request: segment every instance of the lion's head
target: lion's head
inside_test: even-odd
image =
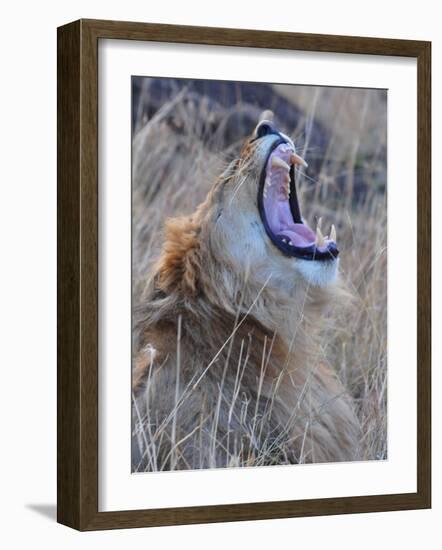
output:
[[[200,209],[211,247],[216,257],[221,258],[230,265],[233,270],[250,273],[264,282],[270,276],[274,284],[289,289],[301,278],[311,286],[327,286],[337,278],[338,252],[335,229],[332,225],[329,236],[323,236],[319,222],[314,232],[302,216],[295,181],[295,167],[306,165],[305,161],[297,154],[293,141],[277,129],[270,120],[262,120],[244,146],[239,159],[232,163],[213,188],[208,200]]]

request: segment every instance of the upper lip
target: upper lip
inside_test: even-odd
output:
[[[305,246],[298,246],[287,239],[283,240],[280,235],[278,236],[273,232],[267,219],[264,203],[265,188],[265,184],[267,173],[267,164],[272,154],[281,144],[285,144],[295,153],[291,145],[284,138],[280,137],[273,142],[266,157],[260,178],[258,192],[258,207],[262,221],[268,236],[276,247],[285,255],[308,260],[322,261],[336,258],[339,254],[334,235],[330,235],[330,239],[324,240],[319,222],[317,227],[316,238]],[[289,186],[290,194],[288,200],[291,214],[293,218],[293,227],[308,233],[309,236],[314,234],[302,218],[297,194],[295,178],[295,168],[293,163],[290,163],[289,172],[290,177]]]

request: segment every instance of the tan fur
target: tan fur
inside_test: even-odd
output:
[[[166,237],[162,255],[157,267],[158,273],[157,286],[166,292],[173,291],[179,287],[183,292],[195,295],[197,291],[198,279],[198,274],[201,268],[200,261],[200,249],[198,237],[198,226],[191,221],[188,217],[172,219],[166,223]]]
[[[314,287],[299,273],[295,259],[284,257],[269,240],[263,229],[256,206],[257,184],[267,143],[246,143],[239,160],[233,163],[215,184],[205,201],[192,216],[167,221],[163,249],[151,276],[142,305],[137,309],[134,339],[134,417],[133,470],[177,469],[356,460],[362,457],[360,429],[350,401],[332,368],[327,365],[318,342],[318,336],[327,307],[336,291],[335,287]]]

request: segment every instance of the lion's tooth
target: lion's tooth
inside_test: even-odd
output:
[[[325,242],[324,237],[319,226],[317,226],[316,233],[316,245],[317,247],[321,247],[325,246],[326,243]]]
[[[296,165],[300,165],[306,168],[308,167],[308,165],[306,161],[301,157],[295,153],[292,153],[289,160],[290,160],[290,163]]]
[[[332,224],[330,232],[330,240],[336,242],[336,238],[337,238],[336,234],[336,230],[334,224]]]
[[[279,168],[283,168],[288,171],[289,171],[290,167],[289,166],[284,160],[277,156],[272,156],[272,162],[271,160],[272,167]]]
[[[288,243],[290,247],[291,245],[293,247],[294,246],[292,242],[293,241],[289,241]]]

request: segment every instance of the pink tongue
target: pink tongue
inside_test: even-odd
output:
[[[288,200],[280,200],[277,196],[275,186],[273,186],[268,190],[267,195],[264,199],[264,206],[268,223],[272,232],[276,235],[284,236],[290,240],[296,247],[307,247],[315,244],[315,234],[309,227],[301,223],[294,223]]]
[[[315,234],[306,226],[302,224],[293,224],[290,228],[282,231],[278,234],[288,238],[295,246],[300,247],[307,247],[315,244]]]

